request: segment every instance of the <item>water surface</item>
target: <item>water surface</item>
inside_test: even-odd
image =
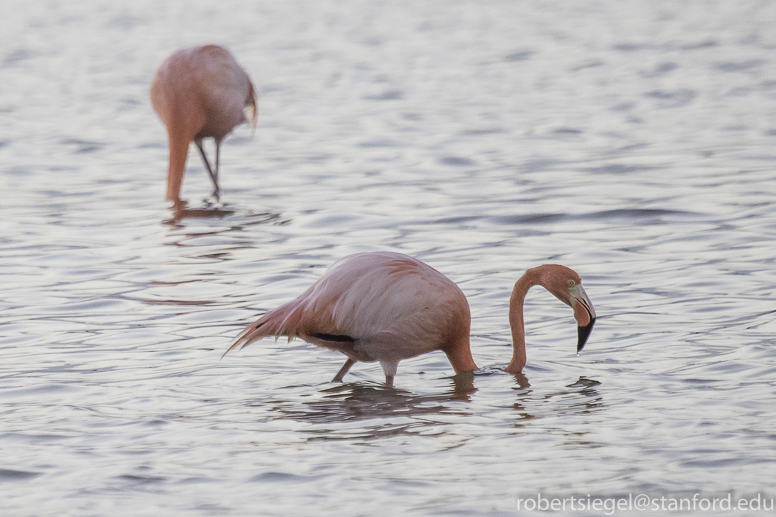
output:
[[[570,2],[531,4],[508,2],[134,2],[131,6],[93,0],[74,5],[17,3],[0,18],[0,282],[0,483],[7,515],[514,515],[517,497],[649,494],[774,495],[776,358],[774,167],[776,163],[776,8],[771,2]],[[461,285],[472,307],[472,351],[480,370],[471,378],[457,378],[441,352],[401,362],[394,390],[383,387],[380,365],[358,363],[341,385],[329,383],[344,357],[303,343],[267,340],[219,360],[245,324],[303,291],[342,255],[369,250],[397,250],[423,259]],[[191,212],[176,214],[165,201],[166,147],[164,130],[147,101],[148,82],[159,63],[176,48],[209,42],[227,45],[252,77],[259,93],[259,127],[237,129],[222,149],[222,204],[213,207],[208,176],[192,151],[182,193]],[[526,268],[560,262],[579,272],[600,317],[585,350],[577,357],[572,312],[544,291],[531,290],[526,307],[528,363],[521,379],[503,372],[511,354],[507,307],[511,286]]]

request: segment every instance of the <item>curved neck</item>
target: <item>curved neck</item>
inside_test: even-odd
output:
[[[524,302],[527,293],[530,288],[535,285],[540,285],[541,281],[538,273],[535,268],[527,270],[523,276],[516,282],[510,299],[509,312],[509,321],[511,329],[513,345],[513,355],[509,364],[505,370],[510,373],[520,373],[525,365],[527,360],[525,346],[525,336],[523,310]]]

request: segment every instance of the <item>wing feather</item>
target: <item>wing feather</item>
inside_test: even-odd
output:
[[[266,336],[288,336],[289,340],[297,336],[316,345],[337,350],[356,360],[365,361],[381,360],[385,357],[398,359],[412,356],[442,347],[447,339],[446,327],[450,325],[452,319],[465,320],[468,332],[469,311],[465,296],[455,284],[426,264],[405,255],[387,252],[353,254],[337,262],[314,284],[296,299],[264,315],[239,335],[226,353],[238,347],[242,348]]]

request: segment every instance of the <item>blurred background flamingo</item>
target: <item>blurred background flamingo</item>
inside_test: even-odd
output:
[[[228,50],[216,45],[206,45],[177,51],[165,60],[156,72],[150,87],[150,96],[153,107],[167,128],[169,147],[169,162],[166,199],[179,203],[181,186],[184,173],[189,143],[195,141],[214,186],[213,197],[219,198],[218,174],[221,141],[237,125],[247,121],[244,110],[247,106],[252,109],[251,122],[255,128],[258,113],[255,89],[248,75],[238,64]],[[215,159],[213,168],[208,160],[201,141],[209,136],[215,139]]]

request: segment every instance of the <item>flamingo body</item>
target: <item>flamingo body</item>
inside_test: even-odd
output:
[[[348,361],[335,379],[339,381],[355,361],[380,362],[386,376],[386,382],[391,385],[399,361],[435,350],[442,350],[447,354],[456,373],[476,369],[469,348],[470,311],[465,296],[455,283],[423,262],[402,254],[386,252],[352,254],[337,262],[301,296],[266,314],[243,332],[227,352],[267,336],[299,337],[310,343],[346,354]]]
[[[252,122],[255,126],[257,115],[256,94],[250,78],[226,49],[215,45],[207,45],[177,51],[165,60],[156,72],[150,87],[150,96],[153,107],[167,128],[169,147],[169,161],[167,191],[167,199],[178,202],[186,161],[189,143],[195,141],[214,185],[214,196],[219,197],[218,176],[220,145],[222,140],[237,125],[246,121],[244,110],[247,106],[252,108]],[[215,168],[210,166],[202,146],[202,138],[213,137],[216,145]]]
[[[287,336],[289,340],[298,337],[310,343],[343,353],[348,359],[332,381],[340,381],[354,363],[379,361],[383,368],[388,386],[392,385],[399,361],[435,350],[441,350],[446,354],[456,374],[477,369],[470,352],[470,310],[465,296],[455,283],[423,262],[405,255],[391,252],[375,252],[350,255],[338,261],[317,281],[297,298],[264,315],[242,332],[224,354],[268,336]],[[509,318],[513,336],[513,357],[506,371],[519,374],[525,364],[525,345],[522,309],[526,292],[534,285],[542,285],[562,301],[572,307],[579,326],[578,350],[582,350],[595,320],[595,312],[575,272],[560,265],[546,265],[528,270],[515,285],[510,303]]]

